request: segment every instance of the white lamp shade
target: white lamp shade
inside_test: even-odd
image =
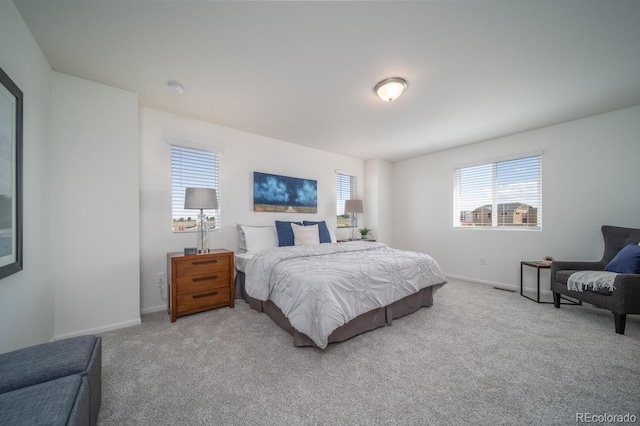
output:
[[[358,200],[357,199],[353,200],[346,200],[345,203],[345,207],[344,212],[347,213],[363,213],[363,204],[362,200]]]
[[[407,86],[407,83],[404,79],[395,77],[396,78],[392,78],[386,79],[382,81],[376,85],[374,90],[378,97],[385,101],[390,102],[396,99],[403,93]]]
[[[218,209],[217,194],[215,189],[205,188],[186,188],[185,197],[185,209]]]

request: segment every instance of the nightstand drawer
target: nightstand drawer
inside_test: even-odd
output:
[[[196,309],[210,307],[213,305],[227,303],[230,301],[230,291],[228,286],[224,288],[215,289],[197,293],[182,295],[177,297],[177,312],[180,313]]]
[[[229,256],[219,256],[215,258],[211,257],[197,256],[197,255],[181,259],[177,264],[177,275],[180,277],[194,276],[207,274],[220,271],[229,271]]]
[[[229,273],[228,269],[220,272],[212,272],[205,275],[185,277],[177,278],[177,294],[180,295],[203,291],[218,288],[229,288]]]

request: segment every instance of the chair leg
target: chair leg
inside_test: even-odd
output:
[[[626,320],[626,314],[618,314],[614,312],[615,329],[616,333],[621,334],[623,335],[625,330]]]
[[[560,308],[561,300],[561,294],[556,292],[553,292],[554,305],[556,308]]]

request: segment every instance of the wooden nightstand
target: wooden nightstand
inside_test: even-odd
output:
[[[186,256],[182,253],[167,253],[168,278],[170,277],[170,287],[169,310],[171,317],[171,322],[175,322],[177,317],[225,306],[234,307],[234,252],[224,249],[212,249],[210,253]]]

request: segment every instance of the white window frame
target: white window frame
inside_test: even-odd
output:
[[[174,219],[182,217],[186,218],[191,217],[194,223],[199,211],[190,209],[184,209],[185,188],[190,187],[203,187],[216,189],[218,200],[218,209],[207,209],[202,212],[208,217],[215,217],[215,227],[212,231],[218,233],[222,226],[221,209],[221,192],[219,176],[220,166],[220,153],[204,145],[195,144],[190,142],[173,139],[169,139],[171,180],[170,186],[171,218],[171,229],[173,233],[185,233],[196,232],[195,226],[177,230],[174,226]],[[195,168],[184,170],[185,166],[190,163]],[[183,158],[177,158],[180,154]]]
[[[453,229],[482,229],[499,230],[538,231],[542,229],[542,150],[530,153],[522,154],[453,167]],[[511,217],[503,210],[509,208],[513,209],[519,202],[522,206],[513,210]]]
[[[342,218],[344,223],[347,219],[349,221],[349,225],[341,224],[341,220],[340,216],[344,216],[345,200],[357,199],[357,176],[350,173],[336,170],[336,210],[337,228],[352,228],[351,217],[349,214],[349,218]]]

